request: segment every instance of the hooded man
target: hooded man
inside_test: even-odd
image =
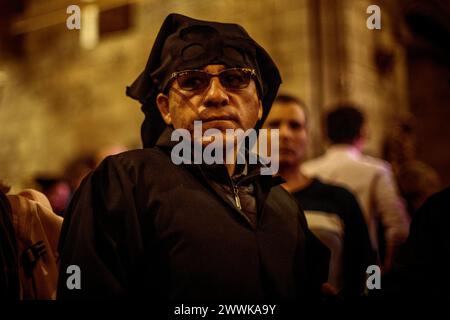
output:
[[[204,134],[210,128],[224,134],[228,129],[258,129],[267,115],[281,81],[278,69],[267,53],[239,25],[196,20],[177,14],[169,14],[159,32],[144,71],[126,91],[129,96],[140,101],[146,117],[141,132],[144,148],[108,157],[85,179],[75,195],[66,214],[60,241],[61,269],[58,291],[60,299],[85,299],[141,297],[174,301],[200,301],[287,300],[318,297],[321,285],[327,280],[328,252],[308,230],[304,215],[290,195],[279,186],[281,179],[261,174],[261,166],[249,163],[203,164],[189,163],[175,164],[171,153],[175,145],[171,138],[175,132],[186,131],[195,139],[194,121],[202,121]],[[77,266],[79,273],[78,281],[67,269],[71,265]],[[197,143],[205,148],[211,142],[203,136]]]

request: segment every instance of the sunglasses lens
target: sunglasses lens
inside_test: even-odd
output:
[[[246,88],[249,84],[252,76],[252,71],[245,69],[228,69],[218,73],[214,75],[200,70],[190,70],[179,73],[176,77],[178,84],[180,88],[187,91],[191,91],[202,90],[209,86],[210,81],[211,77],[218,76],[221,84],[225,88],[233,90]]]
[[[189,91],[198,90],[202,89],[208,86],[209,82],[209,79],[208,74],[204,73],[206,72],[191,70],[193,71],[187,71],[179,76],[178,76],[177,80],[179,85],[181,89]]]
[[[248,86],[251,79],[251,74],[252,73],[247,70],[237,69],[231,69],[221,72],[219,76],[221,84],[225,87],[231,89],[242,89],[247,87]]]

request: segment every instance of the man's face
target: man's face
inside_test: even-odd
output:
[[[256,123],[262,116],[262,106],[258,96],[255,84],[252,78],[249,84],[246,88],[232,90],[224,87],[220,82],[218,77],[212,77],[209,84],[205,89],[188,91],[181,88],[176,80],[172,82],[168,95],[159,94],[157,98],[157,104],[159,109],[166,124],[171,125],[176,129],[182,128],[189,130],[193,135],[194,127],[194,121],[201,120],[203,132],[208,129],[213,128],[219,129],[225,135],[225,129],[241,129],[246,130],[255,127]],[[202,69],[210,73],[215,74],[227,68],[222,65],[209,65]]]
[[[306,127],[306,119],[304,111],[300,106],[293,102],[283,103],[275,102],[272,107],[263,127],[271,129],[279,129],[279,159],[280,167],[285,166],[294,166],[300,164],[306,157],[308,138]]]

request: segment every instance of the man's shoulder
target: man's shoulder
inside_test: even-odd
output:
[[[445,189],[430,196],[419,210],[421,212],[430,212],[426,214],[433,215],[435,219],[440,216],[446,216],[450,222],[450,215],[448,214],[450,207],[450,187]]]
[[[386,161],[380,158],[363,154],[365,155],[362,155],[359,161],[359,163],[360,163],[366,167],[376,171],[383,172],[390,172],[391,170],[391,165]]]
[[[354,197],[352,193],[346,188],[340,185],[339,185],[332,183],[324,182],[319,179],[315,179],[315,184],[319,190],[331,196],[336,196],[337,199],[347,199],[351,198],[354,199]]]
[[[289,199],[293,199],[293,198],[290,192],[288,192],[285,188],[280,185],[276,185],[271,188],[271,193],[274,196],[278,198]]]
[[[109,156],[118,160],[121,159],[139,159],[149,157],[153,157],[162,155],[163,153],[160,148],[156,147],[151,147],[153,148],[134,149],[123,152],[113,155]]]
[[[113,174],[117,176],[135,181],[142,180],[137,178],[146,178],[143,180],[148,180],[153,178],[158,179],[170,172],[173,176],[177,171],[177,167],[171,160],[170,153],[169,155],[159,148],[156,147],[150,148],[131,150],[106,157],[92,174]]]
[[[280,185],[271,188],[269,195],[268,200],[269,201],[277,206],[279,206],[282,208],[291,210],[296,212],[300,211],[297,203],[296,200],[293,195]]]
[[[306,231],[307,225],[306,218],[304,212],[293,195],[285,189],[280,185],[271,188],[269,195],[266,201],[265,208],[275,214],[275,216],[281,217],[281,219],[289,224],[296,224],[298,223],[303,230]]]
[[[323,166],[327,166],[329,162],[325,155],[322,155],[316,158],[312,159],[311,159],[303,163],[301,167],[304,172],[307,173],[311,171],[314,171]]]
[[[357,201],[354,195],[348,189],[341,185],[336,184],[332,182],[324,182],[316,177],[309,187],[307,193],[303,193],[301,190],[293,195],[302,203],[311,203],[314,205],[311,207],[319,207],[334,208],[338,214],[342,211],[342,208],[346,208],[350,205],[354,205]]]
[[[169,156],[159,148],[154,147],[152,148],[136,149],[127,151],[117,154],[106,157],[102,162],[109,163],[113,163],[124,166],[128,166],[145,165],[143,166],[151,165],[153,166],[157,164],[168,164],[172,163]]]
[[[315,159],[310,160],[305,163],[302,167],[306,170],[315,170],[331,168],[351,168],[363,170],[380,171],[390,171],[391,167],[389,163],[384,160],[370,155],[364,154],[360,154],[356,156],[350,156],[335,158],[331,152],[331,154],[325,153],[325,154]]]

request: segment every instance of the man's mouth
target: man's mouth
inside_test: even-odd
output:
[[[219,121],[233,121],[237,120],[233,117],[228,115],[223,115],[219,116],[213,116],[207,117],[200,119],[204,122]]]
[[[237,119],[231,116],[227,116],[225,115],[223,116],[219,116],[209,117],[201,119],[201,120],[203,124],[207,124],[208,126],[215,125],[213,124],[217,123],[217,125],[228,123],[228,125],[231,123],[235,124],[233,126],[233,127],[237,125],[238,124]]]
[[[293,154],[294,152],[295,151],[290,148],[281,148],[280,146],[279,151],[279,153],[282,154]]]

